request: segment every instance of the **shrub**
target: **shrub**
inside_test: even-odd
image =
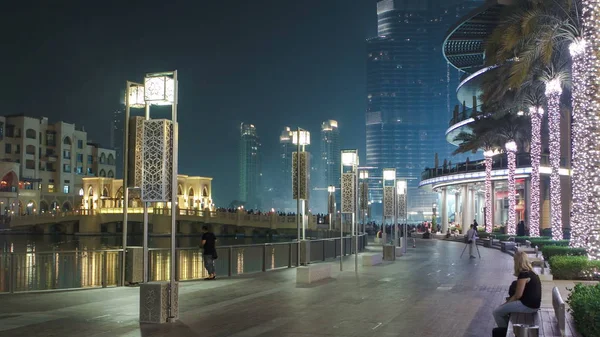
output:
[[[577,284],[568,296],[567,303],[571,306],[569,310],[572,314],[577,331],[586,337],[600,336],[600,283],[593,286],[589,285]]]
[[[491,235],[490,234],[484,231],[478,231],[477,236],[482,239],[487,238]]]
[[[585,249],[581,248],[575,248],[560,246],[548,245],[542,248],[542,252],[544,260],[548,261],[551,257],[556,256],[583,256],[587,254]]]
[[[548,237],[551,238],[552,236],[552,229],[550,228],[543,228],[545,229],[541,229],[541,231],[540,235],[544,237]]]
[[[600,270],[600,261],[596,260],[588,260],[587,256],[552,256],[549,260],[551,271],[554,279],[573,280],[592,280],[598,278],[598,273]]]
[[[533,247],[537,246],[540,250],[541,249],[545,246],[551,246],[549,245],[558,246],[568,246],[569,244],[569,240],[553,240],[545,238],[531,238],[529,241],[531,242],[531,246]]]
[[[503,234],[496,234],[496,239],[500,241],[504,241],[508,240],[508,239],[510,236],[511,235]]]

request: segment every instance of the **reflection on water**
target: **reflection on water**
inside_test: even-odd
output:
[[[101,236],[54,235],[16,234],[0,234],[0,248],[1,252],[13,251],[14,252],[25,252],[36,251],[40,252],[60,250],[69,250],[82,249],[89,250],[114,249],[122,247],[122,239],[121,235]],[[252,244],[275,242],[284,242],[293,240],[295,237],[280,237],[249,237],[245,238],[227,237],[218,237],[218,245],[222,246]],[[199,247],[201,238],[200,236],[181,236],[177,238],[177,247]],[[149,236],[149,248],[170,248],[170,237],[163,236],[159,237]],[[127,246],[142,246],[143,239],[142,235],[129,235],[127,241]]]
[[[113,286],[120,285],[122,252],[119,248],[120,237],[83,237],[69,236],[57,237],[47,236],[5,235],[0,237],[1,242],[0,261],[0,292]],[[220,238],[217,249],[218,258],[215,262],[216,274],[225,276],[258,272],[287,267],[295,265],[297,257],[297,244],[290,242],[262,245],[269,239],[265,238]],[[203,264],[202,252],[199,248],[200,237],[179,237],[176,261],[177,278],[182,281],[200,279],[207,277]],[[171,263],[168,237],[152,237],[149,255],[149,277],[150,281],[169,280]],[[339,238],[311,242],[311,261],[321,261],[339,256]],[[142,248],[130,248],[128,252],[127,270],[141,269],[136,263],[141,263],[141,259],[135,259],[134,254],[142,255]],[[349,252],[352,246],[349,238],[344,238],[345,252]],[[140,245],[141,238],[133,238],[131,246]],[[358,244],[362,247],[362,238]]]

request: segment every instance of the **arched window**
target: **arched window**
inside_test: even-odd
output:
[[[107,159],[107,163],[110,165],[114,165],[115,163],[115,159],[113,155],[114,154],[109,154]]]
[[[36,153],[36,147],[33,145],[27,145],[26,148],[26,154],[35,155]]]
[[[106,173],[104,169],[101,169],[99,173],[99,176],[102,177],[106,177]]]
[[[183,195],[183,190],[181,185],[178,185],[178,189],[177,194],[179,195]]]
[[[70,137],[65,137],[63,141],[63,144],[66,145],[71,145],[72,143]]]
[[[114,178],[114,174],[112,170],[109,170],[107,176],[107,177],[112,178]]]
[[[10,171],[4,175],[0,181],[0,191],[5,192],[16,192],[16,188],[18,185],[18,179],[16,174],[14,171]]]
[[[93,190],[92,186],[89,186],[88,191],[88,196],[91,196],[89,197],[93,196]]]
[[[102,197],[109,197],[109,192],[107,187],[104,187],[103,190]]]
[[[203,189],[202,196],[205,197],[209,197],[208,189],[207,186],[204,186]]]
[[[26,138],[31,139],[36,139],[37,132],[33,129],[27,129],[25,133]]]
[[[69,201],[65,201],[62,206],[62,211],[70,211],[72,208],[71,203]]]

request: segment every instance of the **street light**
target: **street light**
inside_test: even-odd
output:
[[[293,175],[293,198],[297,200],[297,213],[296,217],[297,221],[298,260],[298,266],[301,262],[300,256],[301,256],[300,238],[302,237],[302,241],[306,241],[306,228],[305,203],[309,197],[308,193],[309,183],[309,159],[308,154],[305,150],[305,146],[310,144],[310,132],[301,128],[297,128],[297,131],[292,132],[292,143],[297,146],[297,151],[294,153],[292,165]],[[306,246],[306,254],[308,255],[310,251],[307,243],[302,243]],[[308,257],[305,262],[307,264],[311,261]],[[302,210],[302,219],[301,216],[301,208]]]
[[[143,85],[127,81],[124,148],[124,203],[123,250],[125,255],[127,228],[128,188],[129,183],[127,171],[129,155],[129,108],[134,107],[145,107],[145,118],[142,124],[142,168],[136,166],[136,170],[141,170],[141,180],[134,182],[140,185],[141,193],[141,198],[144,203],[144,236],[143,240],[144,260],[144,282],[148,282],[148,206],[150,202],[167,202],[170,195],[171,203],[171,242],[168,321],[172,322],[176,320],[178,315],[177,301],[178,293],[176,279],[176,227],[178,152],[178,127],[177,118],[178,90],[177,71],[146,74]],[[171,120],[150,120],[150,105],[171,105]],[[125,256],[122,263],[125,265]]]
[[[368,196],[368,183],[369,173],[367,169],[359,168],[359,178],[361,182],[360,185],[360,198],[359,203],[362,221],[362,229],[363,235],[366,231],[366,213],[368,209],[369,205]]]
[[[333,217],[335,216],[336,210],[335,195],[334,195],[336,187],[332,185],[331,184],[328,188],[329,195],[328,202],[329,225],[329,227],[330,232],[333,228]]]
[[[398,195],[399,199],[399,215],[402,220],[403,224],[403,234],[404,232],[402,243],[402,249],[404,254],[406,253],[407,243],[407,222],[406,224],[407,218],[407,204],[406,199],[407,193],[406,189],[407,189],[407,180],[396,180],[396,191]]]
[[[123,175],[123,213],[122,236],[122,242],[123,248],[121,264],[122,264],[121,282],[122,286],[125,286],[125,275],[127,238],[128,228],[128,210],[129,188],[128,170],[129,154],[129,131],[130,109],[133,108],[142,108],[146,106],[146,103],[144,99],[144,88],[143,84],[127,81],[126,82],[125,104],[124,137],[124,143],[123,166],[124,170]],[[144,255],[144,260],[146,263],[144,266],[144,277],[143,282],[147,281],[146,275],[147,265],[147,255]]]
[[[394,225],[396,229],[395,234],[397,240],[397,228],[395,224],[397,220],[395,189],[396,181],[396,168],[384,168],[383,171],[383,203],[382,240],[382,245],[385,246],[387,242],[387,234],[385,228],[386,222],[386,218],[390,217],[393,219]],[[394,243],[394,246],[398,243]]]
[[[356,252],[355,259],[355,271],[358,271],[358,242],[355,231],[355,227],[357,204],[357,194],[356,187],[358,183],[358,168],[359,162],[358,151],[356,148],[351,150],[341,150],[341,176],[342,214],[351,214],[352,220],[351,234],[355,241],[355,248]],[[340,240],[341,244],[340,265],[340,272],[343,268],[342,264],[343,248],[343,220],[340,223]]]

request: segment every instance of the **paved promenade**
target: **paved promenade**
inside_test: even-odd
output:
[[[335,272],[332,279],[308,286],[296,286],[294,268],[227,279],[183,283],[180,292],[180,321],[174,324],[156,325],[139,325],[138,320],[139,288],[119,288],[31,294],[0,295],[0,336],[23,337],[48,336],[67,337],[124,336],[128,337],[199,336],[207,337],[218,336],[244,337],[373,336],[490,336],[494,324],[491,311],[502,302],[512,281],[512,257],[499,251],[480,247],[481,259],[459,258],[464,244],[434,240],[418,240],[416,249],[409,249],[409,253],[395,262],[373,267],[360,267],[357,274],[354,270],[354,257],[345,259],[345,272],[339,273],[339,263],[333,262]]]

